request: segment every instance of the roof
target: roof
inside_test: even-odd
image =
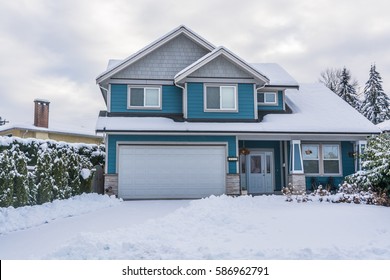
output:
[[[269,114],[265,116],[262,122],[256,123],[221,123],[199,122],[176,122],[167,118],[145,117],[99,117],[96,127],[97,131],[107,131],[172,132],[205,132],[216,133],[220,132],[243,133],[306,133],[355,134],[373,134],[380,133],[380,130],[362,115],[340,98],[322,84],[301,84],[299,89],[290,89],[286,90],[286,101],[288,105],[292,110],[292,114]]]
[[[265,74],[269,79],[270,80],[269,85],[275,86],[292,87],[299,87],[299,85],[297,81],[284,69],[278,64],[276,63],[252,63],[254,64],[249,64],[258,71]]]
[[[382,132],[386,132],[390,131],[390,120],[387,120],[383,122],[376,125]]]
[[[222,55],[228,59],[228,60],[237,65],[244,70],[252,75],[263,83],[268,83],[269,81],[268,77],[262,73],[262,72],[255,68],[233,53],[226,48],[222,46],[220,46],[202,57],[176,74],[174,78],[176,83],[181,81],[192,73],[194,72],[214,59]]]
[[[82,136],[86,137],[97,138],[102,138],[99,136],[97,136],[95,132],[89,128],[83,127],[50,122],[49,128],[39,127],[33,125],[33,124],[25,122],[27,123],[9,123],[0,127],[0,132],[10,130],[16,129],[23,130],[37,131],[62,134]]]
[[[171,31],[140,50],[134,54],[121,61],[116,61],[119,63],[113,63],[108,65],[107,69],[96,78],[96,82],[100,83],[127,67],[136,61],[137,61],[159,47],[181,34],[184,34],[195,41],[202,46],[210,51],[212,51],[215,47],[215,46],[184,25],[180,25],[180,26]]]

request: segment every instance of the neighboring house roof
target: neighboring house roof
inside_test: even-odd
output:
[[[102,137],[97,135],[93,130],[87,128],[75,126],[56,123],[52,124],[52,121],[48,128],[34,126],[33,124],[29,123],[20,123],[12,124],[14,123],[9,123],[0,127],[0,132],[5,131],[16,129],[21,130],[35,131],[42,132],[62,134],[80,136],[94,138],[100,138]]]
[[[215,47],[215,46],[190,29],[183,25],[181,25],[153,42],[137,52],[118,63],[112,64],[102,73],[96,78],[96,82],[100,84],[102,82],[130,65],[136,61],[137,61],[153,51],[179,35],[184,34],[211,52]]]
[[[263,73],[249,64],[226,48],[222,46],[220,46],[204,56],[199,59],[176,74],[174,78],[175,79],[175,83],[179,83],[191,74],[211,61],[220,56],[224,56],[226,58],[231,62],[235,64],[250,74],[256,79],[260,81],[262,84],[270,82],[269,81],[268,77]]]
[[[322,84],[301,84],[299,89],[290,89],[286,90],[286,101],[288,105],[292,110],[292,114],[269,114],[265,116],[262,122],[254,123],[233,123],[191,122],[176,122],[168,118],[144,117],[98,117],[97,128],[97,132],[110,131],[115,131],[172,132],[205,132],[216,133],[221,132],[244,133],[248,132],[253,133],[307,133],[320,134],[324,133],[347,134],[373,134],[380,133],[380,130],[377,128],[361,114],[336,95]]]
[[[387,120],[383,122],[376,125],[382,132],[390,132],[390,120]]]
[[[299,85],[297,81],[285,70],[278,64],[276,63],[251,63],[253,64],[249,64],[258,71],[266,75],[269,80],[270,80],[268,85],[278,87],[276,86],[285,87],[299,87]]]

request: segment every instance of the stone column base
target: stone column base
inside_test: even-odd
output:
[[[229,195],[240,195],[240,178],[239,174],[227,174],[226,179],[226,194]]]
[[[104,179],[104,192],[105,194],[118,196],[118,175],[116,174],[105,174]]]
[[[294,191],[300,192],[301,193],[306,191],[306,184],[305,175],[303,174],[292,174],[288,175],[288,183],[292,185],[294,187]]]

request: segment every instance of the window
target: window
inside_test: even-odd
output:
[[[319,146],[317,145],[302,145],[302,150],[303,156],[302,155],[304,170],[305,173],[319,174]]]
[[[237,110],[237,95],[236,86],[206,86],[205,95],[205,110],[228,110],[233,111]]]
[[[145,108],[160,109],[161,107],[161,93],[160,88],[144,87],[129,87],[128,100],[129,108]]]
[[[322,146],[323,164],[324,174],[335,174],[339,173],[339,145],[328,145],[328,144]]]
[[[277,105],[278,103],[277,97],[277,93],[275,92],[261,92],[257,93],[257,100],[259,104],[273,105]]]
[[[305,174],[331,175],[339,174],[341,173],[340,166],[340,144],[302,144],[302,156]]]

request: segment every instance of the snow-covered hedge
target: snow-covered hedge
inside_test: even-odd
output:
[[[351,184],[355,184],[364,190],[370,189],[379,194],[387,194],[390,198],[390,134],[383,134],[370,138],[364,151],[361,157],[362,170],[347,177],[347,181]]]
[[[320,202],[343,203],[365,204],[372,205],[390,206],[390,200],[385,193],[378,194],[370,189],[365,190],[359,187],[355,184],[349,184],[346,182],[339,186],[337,193],[333,194],[324,188],[320,185],[315,191],[309,194],[304,191],[296,191],[294,187],[290,185],[282,189],[282,192],[285,196],[287,202],[294,202],[292,201],[301,202],[317,201]]]
[[[75,195],[90,191],[91,175],[91,169],[96,165],[103,165],[105,156],[104,145],[82,144],[74,144],[49,140],[45,141],[36,139],[23,139],[15,137],[0,137],[0,207],[6,207],[11,206],[18,207],[28,205],[42,204],[57,199],[65,199]]]

